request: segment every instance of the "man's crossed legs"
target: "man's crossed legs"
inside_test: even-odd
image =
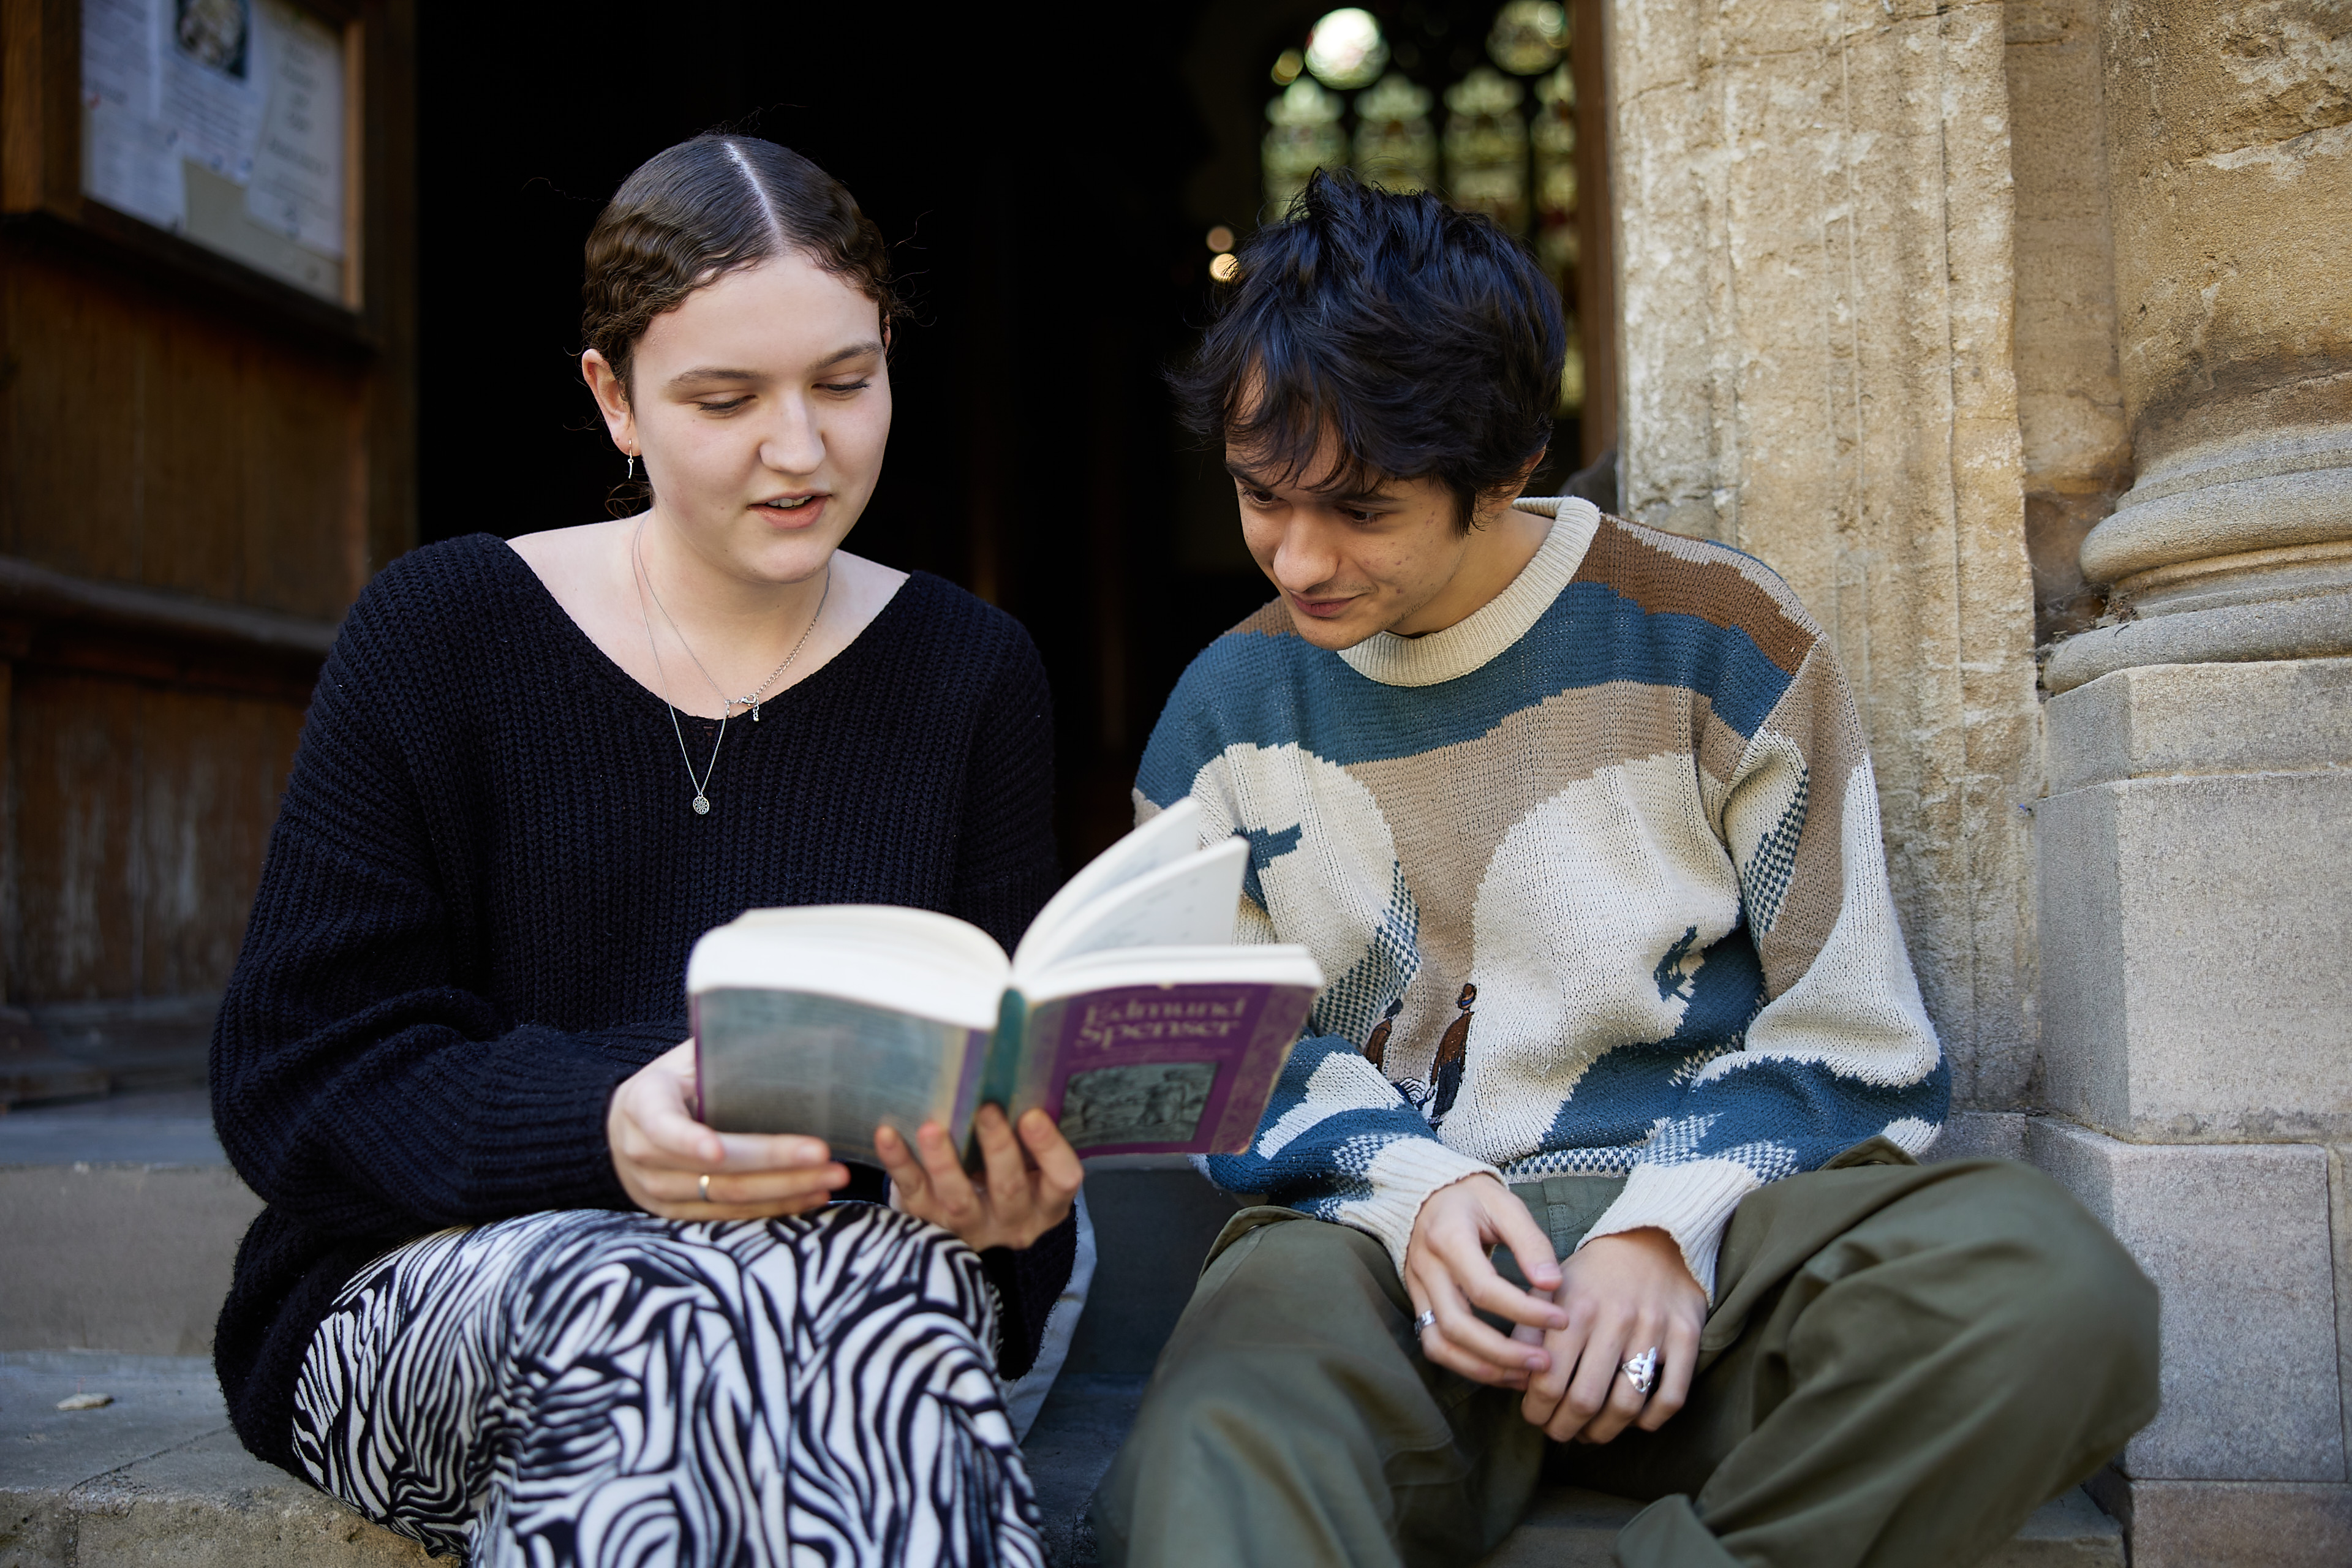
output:
[[[1892,1146],[1872,1143],[1829,1168],[1776,1182],[1744,1199],[1727,1230],[1689,1404],[1655,1434],[1630,1428],[1606,1446],[1552,1445],[1520,1415],[1520,1396],[1432,1365],[1420,1352],[1408,1298],[1384,1249],[1368,1235],[1277,1208],[1245,1209],[1226,1226],[1157,1369],[1130,1438],[1098,1495],[1095,1519],[1108,1563],[1467,1564],[1502,1541],[1546,1477],[1654,1502],[1617,1539],[1624,1568],[1961,1568],[1992,1551],[2041,1503],[2086,1478],[2156,1412],[2157,1294],[2126,1253],[2061,1187],[2010,1161],[1850,1164]],[[1514,1187],[1564,1254],[1616,1194],[1622,1178],[1565,1177]]]

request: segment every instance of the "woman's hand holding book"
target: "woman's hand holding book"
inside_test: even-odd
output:
[[[607,1136],[615,1172],[631,1199],[649,1213],[677,1220],[730,1220],[796,1215],[824,1205],[850,1177],[822,1140],[807,1136],[719,1133],[694,1118],[695,1050],[689,1040],[656,1059],[619,1086],[608,1108]]]
[[[1032,1110],[1021,1118],[1017,1131],[1000,1108],[991,1103],[977,1111],[973,1127],[985,1161],[980,1182],[967,1174],[944,1129],[929,1121],[918,1129],[913,1146],[889,1127],[877,1128],[875,1145],[894,1184],[894,1206],[954,1233],[976,1251],[993,1247],[1026,1247],[1067,1215],[1084,1174],[1079,1157],[1044,1111]]]

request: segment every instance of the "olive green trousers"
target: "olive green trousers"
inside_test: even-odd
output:
[[[2028,1166],[1990,1159],[1923,1167],[1875,1139],[1825,1169],[1776,1182],[1744,1199],[1727,1229],[1689,1403],[1656,1434],[1629,1430],[1606,1446],[1552,1444],[1520,1416],[1518,1394],[1479,1385],[1427,1362],[1411,1328],[1412,1306],[1384,1248],[1368,1235],[1277,1208],[1244,1209],[1223,1230],[1156,1369],[1131,1435],[1097,1496],[1094,1521],[1106,1563],[1118,1564],[1468,1565],[1503,1541],[1546,1479],[1652,1501],[1616,1538],[1623,1568],[1965,1568],[2011,1537],[2030,1512],[2108,1460],[2157,1410],[2157,1292],[2120,1247],[2066,1192]],[[1515,1187],[1564,1256],[1622,1187],[1622,1178],[1566,1177]]]

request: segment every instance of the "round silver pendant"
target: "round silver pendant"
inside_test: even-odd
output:
[[[710,809],[709,803],[704,795],[698,794],[693,803],[693,809],[698,815],[707,815]]]

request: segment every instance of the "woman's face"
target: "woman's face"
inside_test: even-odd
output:
[[[657,517],[710,564],[738,577],[773,583],[803,581],[819,572],[858,519],[878,479],[892,416],[883,327],[876,302],[797,250],[720,277],[651,322],[633,352],[632,387],[625,392],[600,354],[590,350],[582,363],[620,449],[637,454],[655,489]]]

